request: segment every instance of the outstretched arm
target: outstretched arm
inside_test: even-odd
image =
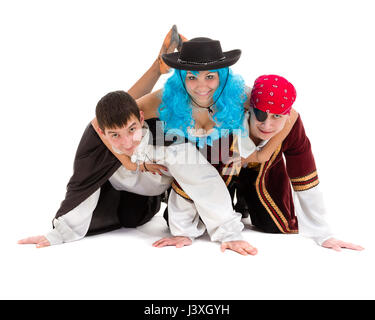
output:
[[[311,238],[317,243],[324,247],[339,251],[342,247],[354,250],[363,250],[361,246],[339,240],[333,237],[333,233],[326,218],[327,214],[322,190],[320,188],[319,179],[315,162],[310,142],[305,132],[301,117],[298,118],[288,138],[283,146],[283,151],[286,163],[286,167],[291,184],[294,190],[293,195],[293,199],[298,201],[299,205],[295,206],[295,211],[298,221],[299,233],[304,236]]]
[[[342,247],[343,248],[360,251],[364,249],[362,246],[346,242],[333,238],[331,238],[323,242],[322,246],[326,248],[332,249],[336,251],[341,251]]]
[[[41,248],[46,247],[51,245],[48,239],[44,236],[40,235],[41,236],[32,236],[18,241],[17,243],[20,244],[35,244],[37,248]]]
[[[47,246],[60,244],[81,239],[85,236],[89,228],[93,213],[98,203],[100,192],[100,188],[90,196],[69,212],[53,220],[54,229],[43,235],[29,237],[18,241],[18,244],[35,244],[37,248],[47,247]]]

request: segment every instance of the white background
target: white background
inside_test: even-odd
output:
[[[375,55],[373,30],[375,26],[371,1],[234,1],[66,1],[12,1],[0,2],[0,46],[1,166],[0,299],[299,299],[374,299],[374,181],[373,164]],[[220,40],[224,50],[243,49],[241,58],[232,70],[241,74],[249,86],[261,74],[273,73],[283,75],[293,83],[297,90],[296,109],[300,112],[312,144],[329,214],[328,219],[338,238],[360,244],[366,248],[363,252],[343,251],[339,253],[319,247],[312,240],[296,235],[272,235],[259,233],[246,229],[243,236],[259,250],[258,256],[243,257],[233,252],[220,253],[219,245],[204,238],[185,248],[154,248],[150,245],[166,232],[162,219],[158,217],[142,231],[125,229],[68,244],[41,249],[16,244],[18,239],[47,232],[51,227],[51,221],[64,197],[66,184],[71,174],[75,151],[85,126],[94,116],[94,109],[99,98],[110,91],[129,88],[151,64],[158,54],[163,38],[174,23],[187,38],[204,36]],[[156,86],[160,88],[165,80],[165,75]]]

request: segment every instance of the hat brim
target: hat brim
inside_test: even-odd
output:
[[[163,61],[170,67],[181,70],[197,71],[208,70],[218,69],[228,67],[236,63],[239,59],[241,54],[241,50],[237,49],[232,51],[223,52],[224,59],[222,60],[209,63],[196,64],[182,63],[178,61],[180,54],[179,52],[176,52],[168,54],[163,54],[162,57]]]

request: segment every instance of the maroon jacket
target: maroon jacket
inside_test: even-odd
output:
[[[291,185],[295,191],[300,191],[307,190],[314,187],[319,183],[314,158],[311,149],[310,142],[305,133],[304,126],[299,116],[295,124],[286,138],[273,154],[269,161],[261,165],[255,165],[250,163],[247,168],[242,169],[237,182],[238,186],[237,192],[239,197],[244,197],[250,213],[253,224],[267,232],[282,233],[298,233],[298,224],[294,208]]]

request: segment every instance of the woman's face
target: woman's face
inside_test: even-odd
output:
[[[261,140],[269,140],[284,128],[286,122],[290,115],[281,115],[270,113],[269,112],[266,120],[262,122],[258,121],[254,113],[253,108],[250,108],[250,114],[251,112],[250,121],[250,133],[252,136]]]
[[[215,91],[219,85],[219,77],[217,72],[204,71],[200,71],[196,76],[192,72],[188,71],[185,80],[185,85],[187,91],[190,95],[200,106],[207,107],[213,102],[213,95]]]

